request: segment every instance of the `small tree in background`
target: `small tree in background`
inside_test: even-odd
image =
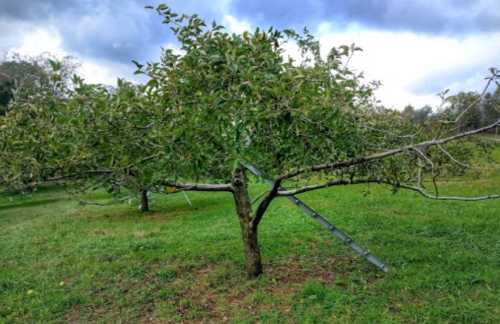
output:
[[[151,132],[151,121],[162,119],[155,114],[154,107],[142,86],[119,80],[116,88],[86,83],[76,75],[69,76],[70,67],[66,67],[67,62],[50,59],[43,69],[38,70],[42,63],[30,64],[23,61],[21,65],[36,69],[43,78],[43,82],[35,82],[33,76],[30,83],[19,83],[14,92],[14,97],[5,116],[0,116],[0,166],[3,172],[0,179],[7,188],[16,191],[32,191],[39,183],[56,181],[70,183],[70,189],[84,190],[103,187],[115,195],[123,194],[119,188],[124,188],[139,196],[141,210],[146,211],[150,208],[147,193],[152,180],[154,158],[161,154],[159,138]],[[9,67],[19,65],[9,62]]]
[[[57,150],[57,137],[53,137],[63,114],[61,110],[70,93],[69,85],[70,81],[66,72],[73,68],[66,65],[65,61],[57,61],[47,58],[44,62],[40,57],[37,60],[16,60],[5,62],[0,66],[1,70],[12,80],[11,99],[9,99],[8,108],[4,110],[4,116],[0,116],[0,167],[2,171],[1,180],[12,189],[32,190],[36,183],[52,176],[56,172]]]
[[[402,114],[404,117],[416,123],[422,124],[427,121],[432,115],[432,107],[428,106],[425,106],[419,109],[414,109],[414,107],[410,105],[408,105],[403,109]]]
[[[4,115],[6,113],[8,105],[12,99],[13,95],[14,83],[10,76],[2,72],[0,72],[0,115]]]
[[[449,117],[447,118],[455,119],[461,116],[457,124],[457,125],[461,131],[464,131],[479,128],[481,125],[482,119],[482,113],[480,103],[480,94],[473,92],[461,92],[456,95],[448,97],[447,100],[450,104],[450,105],[443,113]]]
[[[482,125],[486,125],[500,118],[500,86],[497,86],[496,90],[492,93],[486,93],[484,102],[482,103],[481,108]],[[498,133],[498,128],[496,129],[497,133]]]
[[[161,115],[161,111],[145,92],[144,86],[132,84],[123,80],[118,80],[117,87],[110,90],[103,86],[86,84],[79,79],[71,98],[66,104],[68,120],[61,124],[60,134],[66,144],[66,159],[63,163],[60,174],[83,182],[83,188],[104,186],[110,193],[119,194],[120,188],[124,188],[139,196],[141,211],[149,211],[148,191],[154,190],[153,185],[159,169],[170,168],[161,157],[169,150],[165,142],[168,138],[168,131],[160,132],[165,116]]]

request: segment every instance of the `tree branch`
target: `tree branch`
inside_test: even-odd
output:
[[[481,196],[466,197],[462,196],[441,196],[427,192],[424,188],[403,183],[399,183],[385,179],[376,177],[378,178],[372,178],[349,180],[341,179],[332,181],[322,184],[302,187],[294,190],[278,191],[277,196],[291,196],[296,195],[310,191],[331,187],[331,186],[363,184],[371,183],[382,184],[413,191],[418,193],[424,197],[429,199],[438,200],[468,201],[477,201],[495,199],[500,199],[500,195],[496,194]]]
[[[109,170],[88,170],[90,171],[85,171],[77,173],[48,178],[42,181],[39,183],[55,182],[70,179],[75,179],[75,178],[79,179],[88,177],[93,176],[102,176],[109,175],[113,173],[113,171]]]
[[[79,204],[82,205],[90,205],[103,207],[110,206],[117,204],[123,203],[125,201],[130,199],[132,197],[127,196],[119,199],[116,199],[109,203],[101,203],[90,201],[83,200],[79,200]]]
[[[452,154],[450,153],[440,145],[437,145],[438,148],[452,161],[460,166],[464,168],[469,168],[470,166],[464,163],[459,161],[455,158],[454,158]]]
[[[300,188],[292,190],[278,191],[277,196],[291,196],[303,193],[310,191],[326,188],[334,186],[345,185],[363,184],[370,183],[379,183],[383,180],[380,178],[368,178],[366,179],[354,179],[350,180],[344,179],[340,179],[327,182],[322,184],[307,186]]]
[[[408,145],[361,157],[338,162],[332,163],[320,164],[297,169],[288,173],[286,173],[278,177],[277,180],[283,180],[295,177],[306,172],[317,172],[327,170],[334,170],[357,165],[373,161],[382,159],[402,153],[411,150],[444,144],[453,141],[481,133],[500,126],[500,119],[494,123],[484,127],[454,135],[449,137],[421,142],[416,144]]]
[[[420,187],[400,183],[396,186],[408,190],[414,191],[426,198],[436,200],[445,200],[462,201],[466,201],[470,202],[486,200],[495,199],[500,199],[500,195],[496,194],[481,196],[466,197],[462,196],[441,196],[432,194],[428,192],[424,189]],[[384,182],[386,184],[395,185],[389,182]]]
[[[265,212],[274,198],[276,197],[280,188],[281,182],[281,180],[279,180],[274,182],[272,189],[267,194],[259,205],[255,213],[255,215],[251,223],[252,228],[256,228],[262,219]]]
[[[233,192],[233,188],[231,184],[210,184],[188,183],[165,182],[164,182],[160,185],[175,187],[177,191],[212,191],[212,192],[216,191]]]
[[[473,107],[480,102],[485,97],[485,93],[486,95],[488,89],[495,78],[496,77],[492,76],[486,79],[488,80],[479,97],[475,100],[460,113],[452,123],[458,123],[463,116]]]

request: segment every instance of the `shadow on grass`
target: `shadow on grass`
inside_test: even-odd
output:
[[[62,198],[47,198],[49,199],[23,201],[17,202],[10,204],[8,204],[0,205],[0,211],[3,210],[13,209],[18,208],[23,208],[36,207],[41,205],[45,205],[57,202],[62,200]]]
[[[206,199],[203,197],[192,197],[192,207],[184,200],[177,199],[173,200],[169,200],[164,197],[157,197],[151,205],[151,210],[148,212],[141,212],[137,209],[137,205],[129,205],[125,202],[106,206],[96,206],[88,205],[93,209],[86,215],[96,219],[106,218],[109,221],[121,221],[140,218],[141,219],[152,221],[164,221],[180,217],[201,217],[206,218],[216,215],[211,213],[220,210],[221,212],[232,211],[232,206],[228,205],[228,201],[224,199],[219,199],[215,196],[210,199]]]

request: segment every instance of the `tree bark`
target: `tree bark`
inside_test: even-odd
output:
[[[242,239],[244,246],[246,262],[246,270],[248,278],[256,278],[262,274],[262,264],[260,251],[257,234],[258,226],[256,225],[252,225],[252,215],[251,202],[248,194],[246,174],[243,168],[239,168],[234,172],[232,184],[234,189],[233,195],[240,224]]]
[[[246,267],[247,277],[251,279],[259,277],[263,272],[260,250],[258,242],[257,233],[258,233],[257,228],[253,228],[247,223],[242,222],[240,218],[240,225],[242,233],[242,237],[244,245],[246,262]]]
[[[149,211],[149,207],[148,192],[147,190],[141,190],[140,194],[141,198],[140,211],[143,212],[147,212]]]

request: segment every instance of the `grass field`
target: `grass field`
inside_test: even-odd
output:
[[[416,323],[429,322],[500,323],[500,200],[474,203],[429,201],[407,191],[393,195],[387,188],[375,187],[362,186],[334,188],[302,195],[303,199],[389,264],[392,270],[384,275],[362,260],[286,200],[278,199],[273,203],[260,228],[260,241],[264,258],[265,276],[248,282],[243,271],[244,262],[238,222],[234,212],[232,198],[229,194],[188,193],[195,207],[188,206],[182,195],[154,196],[152,212],[143,215],[127,204],[106,207],[82,206],[58,188],[47,188],[30,196],[0,196],[0,323],[95,322],[111,323],[166,322],[263,322],[276,323],[393,322]],[[500,173],[492,171],[481,180],[454,181],[443,185],[446,191],[469,195],[500,191]],[[85,196],[87,200],[105,201],[109,199],[103,192]],[[262,185],[254,185],[251,190],[256,194],[262,190]]]

